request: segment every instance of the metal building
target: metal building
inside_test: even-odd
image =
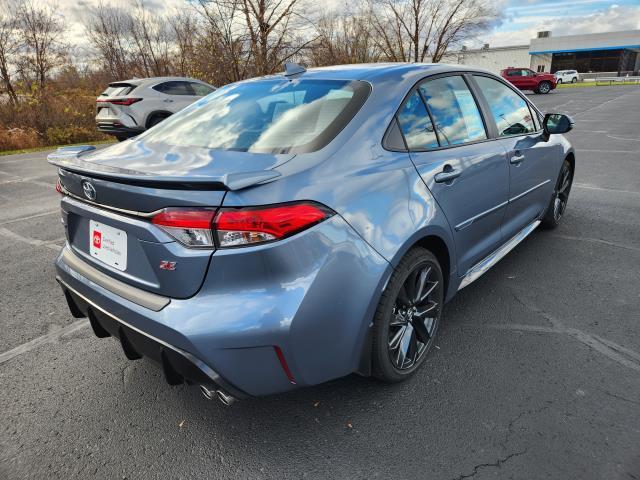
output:
[[[492,48],[487,45],[480,49],[464,49],[447,54],[442,61],[446,63],[458,63],[487,69],[496,72],[509,66],[528,67],[537,72],[545,71],[554,73],[559,70],[576,69],[580,74],[637,75],[640,68],[640,30],[564,36],[553,36],[551,32],[539,32],[537,38],[532,39],[528,45]]]

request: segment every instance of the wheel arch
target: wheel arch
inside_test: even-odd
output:
[[[411,248],[418,247],[424,248],[432,252],[436,257],[443,271],[445,304],[453,295],[458,284],[450,280],[456,276],[457,271],[456,266],[455,251],[453,247],[453,241],[447,233],[448,231],[443,228],[432,226],[432,228],[427,228],[418,232],[408,240],[395,256],[390,263],[393,269]],[[359,365],[355,372],[364,376],[371,376],[372,360],[371,355],[373,338],[371,328],[368,328],[360,355]],[[382,286],[380,293],[386,288],[388,282],[391,277],[392,270],[390,270]]]
[[[567,160],[570,164],[572,172],[572,174],[575,174],[575,155],[573,151],[571,150],[565,154],[565,160]]]
[[[147,115],[147,116],[144,124],[147,129],[149,128],[149,124],[151,120],[155,117],[160,116],[164,116],[162,117],[166,118],[172,115],[172,112],[170,112],[166,110],[156,110],[151,112]]]
[[[457,275],[455,247],[451,231],[448,225],[444,226],[436,224],[431,224],[420,230],[410,237],[398,251],[390,263],[395,267],[411,248],[416,247],[422,247],[432,252],[436,257],[443,271],[443,277],[445,281],[445,301],[449,301],[455,292],[450,290],[456,288],[454,279]]]

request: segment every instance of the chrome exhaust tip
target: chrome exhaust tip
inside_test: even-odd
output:
[[[224,404],[229,406],[236,402],[236,398],[232,396],[220,389],[216,390],[212,390],[207,387],[203,385],[200,385],[201,392],[206,399],[211,400],[214,398],[216,398]]]
[[[228,406],[232,405],[236,400],[236,398],[232,396],[221,390],[216,390],[216,394],[218,399],[224,404]]]

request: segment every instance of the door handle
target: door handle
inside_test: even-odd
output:
[[[451,181],[460,176],[462,172],[460,170],[456,170],[449,167],[449,168],[445,167],[445,169],[441,172],[437,173],[434,177],[435,182],[439,183],[443,183]]]
[[[171,103],[174,101],[171,99],[165,99],[164,102],[167,103]]]
[[[514,165],[518,165],[519,164],[525,160],[525,156],[519,150],[515,150],[517,151],[514,151],[510,159],[510,163]]]

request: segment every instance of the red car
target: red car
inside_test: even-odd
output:
[[[545,94],[556,88],[556,79],[554,75],[547,72],[537,73],[527,68],[518,68],[510,67],[501,71],[501,76],[510,82],[515,86],[521,90],[531,90],[536,93]]]

